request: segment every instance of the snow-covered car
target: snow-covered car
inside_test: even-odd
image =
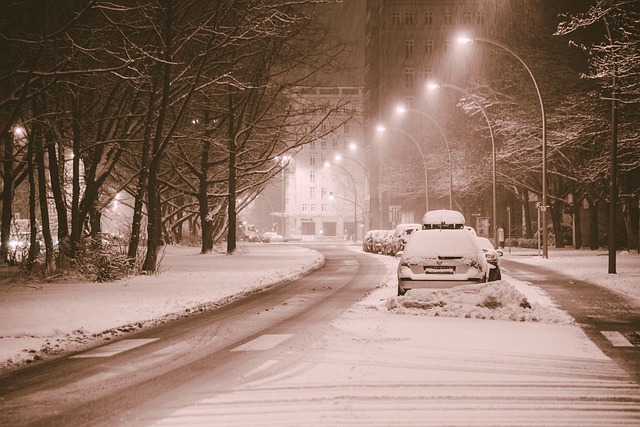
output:
[[[442,210],[435,210],[429,211],[423,216],[422,223],[423,229],[465,229],[465,220],[464,215],[460,212],[452,210],[440,209]]]
[[[393,254],[392,249],[393,251],[393,241],[394,231],[392,230],[387,230],[384,237],[382,241],[382,245],[381,252],[384,255],[391,255]]]
[[[376,253],[382,253],[383,249],[383,244],[384,240],[393,234],[393,230],[377,230],[377,232],[373,235],[372,248],[371,252]]]
[[[489,281],[501,280],[500,257],[503,256],[503,252],[500,250],[496,250],[490,240],[486,238],[482,237],[476,237],[481,248],[484,252],[488,263],[490,268],[489,277]]]
[[[265,232],[263,236],[263,242],[266,243],[282,242],[284,241],[283,236],[275,232]]]
[[[378,230],[369,230],[365,235],[363,238],[362,244],[362,248],[364,252],[372,252],[373,248],[372,244],[373,242],[373,238],[375,234]]]
[[[396,226],[392,240],[392,246],[389,254],[394,255],[403,250],[406,243],[408,239],[413,232],[422,228],[422,224],[412,223],[404,223]]]
[[[441,228],[443,229],[420,230],[413,232],[399,260],[397,271],[398,287],[398,295],[403,295],[411,289],[430,288],[449,288],[461,285],[487,282],[489,274],[489,268],[485,255],[475,237],[469,233],[459,229]]]

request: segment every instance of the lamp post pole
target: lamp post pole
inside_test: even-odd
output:
[[[461,37],[457,40],[462,43],[467,43],[475,41],[475,40],[488,43],[498,47],[506,51],[512,55],[524,66],[532,80],[536,90],[540,104],[542,124],[542,202],[540,208],[542,215],[542,254],[543,258],[548,258],[548,241],[547,218],[546,212],[547,206],[547,176],[546,153],[546,118],[543,99],[537,82],[532,72],[523,59],[510,49],[502,44],[493,40],[480,37],[470,38]]]
[[[393,127],[387,128],[389,129],[394,130],[404,135],[410,139],[418,149],[422,160],[424,172],[425,186],[425,204],[426,212],[430,211],[429,210],[428,175],[426,159],[422,150],[422,149],[416,140],[408,133],[400,129]],[[388,129],[383,126],[378,126],[377,129],[378,132],[384,132]]]
[[[455,85],[449,84],[430,84],[428,88],[446,87],[457,91],[472,99],[479,107],[487,123],[489,129],[492,146],[492,214],[493,218],[492,223],[492,230],[494,238],[494,246],[498,248],[497,223],[497,187],[496,164],[496,147],[494,134],[492,126],[485,109],[479,101],[468,91]]]
[[[354,190],[354,242],[358,241],[357,218],[357,188],[355,180],[349,171],[345,168],[341,166],[334,163],[327,163],[326,166],[334,166],[339,168],[345,172],[350,178],[353,184]],[[364,210],[363,212],[363,221],[364,219]]]
[[[403,107],[397,107],[396,111],[400,113],[411,112],[418,114],[426,118],[437,128],[444,140],[447,150],[450,169],[449,174],[449,209],[453,209],[453,168],[450,145],[447,137],[443,130],[437,121],[432,117],[426,113],[422,111],[414,109],[407,109]]]
[[[339,161],[343,159],[349,160],[355,163],[360,167],[364,174],[366,180],[365,185],[365,190],[367,187],[371,190],[371,183],[369,175],[365,167],[358,161],[348,156],[336,155],[334,159],[335,161]],[[369,206],[368,210],[369,214],[368,217],[370,223],[371,207],[371,191],[369,191]],[[367,231],[367,227],[365,224],[365,214],[363,211],[363,232]],[[367,198],[363,197],[363,205],[366,206],[365,200]]]

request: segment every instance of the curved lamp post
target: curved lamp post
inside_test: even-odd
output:
[[[543,213],[542,217],[543,249],[543,257],[548,259],[548,238],[546,213],[547,203],[547,194],[546,149],[546,119],[543,100],[536,80],[532,72],[523,59],[510,49],[502,44],[492,40],[480,37],[471,38],[463,37],[457,39],[459,43],[471,43],[475,41],[485,42],[498,47],[508,52],[516,58],[525,68],[533,81],[538,97],[540,105],[542,122],[542,202],[540,209]]]
[[[357,164],[362,170],[364,174],[366,180],[365,185],[365,192],[367,187],[369,188],[369,209],[368,207],[369,216],[368,214],[369,224],[371,221],[371,190],[370,192],[371,186],[371,181],[368,173],[365,167],[357,160],[347,156],[343,156],[338,154],[333,158],[337,163],[343,159],[351,161]],[[366,227],[365,223],[365,214],[363,209],[363,226],[366,232],[367,225]],[[363,205],[367,205],[365,203],[366,198],[363,196]]]
[[[392,205],[391,204],[391,176],[388,168],[384,160],[375,150],[370,150],[378,159],[383,166],[385,170],[387,177],[388,185],[387,198],[388,206]],[[350,149],[353,150],[357,149],[360,145],[353,143],[352,142],[349,146]],[[379,213],[381,219],[382,217],[382,204],[381,202],[378,204],[379,208]],[[371,200],[371,182],[369,177],[370,193],[370,202]],[[382,197],[382,193],[377,196],[381,199]]]
[[[334,166],[341,169],[343,171],[349,176],[353,184],[354,190],[354,202],[353,200],[354,206],[354,241],[358,240],[357,205],[358,207],[357,200],[357,188],[355,180],[349,171],[345,168],[339,165],[332,163],[326,162],[324,165],[329,167]],[[363,220],[364,218],[364,211],[363,213]]]
[[[493,214],[492,228],[494,239],[494,246],[498,248],[497,223],[497,193],[496,186],[497,188],[496,169],[496,148],[494,134],[491,123],[486,112],[486,111],[482,105],[471,93],[464,89],[455,85],[449,84],[439,84],[431,83],[427,85],[429,89],[436,89],[440,87],[444,87],[453,89],[472,99],[479,107],[486,121],[489,128],[492,145],[492,206]]]
[[[447,150],[449,162],[450,169],[449,178],[449,209],[453,209],[453,164],[452,162],[450,145],[447,137],[443,130],[436,120],[428,114],[416,109],[408,109],[401,106],[396,107],[396,112],[403,114],[406,112],[412,112],[420,115],[426,118],[437,128],[444,140]]]
[[[422,150],[420,146],[413,136],[406,132],[400,129],[393,127],[388,128],[388,129],[396,131],[408,137],[414,144],[418,149],[421,156],[422,161],[423,165],[425,182],[425,204],[426,212],[430,211],[429,210],[428,183],[428,176],[426,159]],[[380,133],[386,132],[387,128],[381,125],[380,125],[375,129]]]

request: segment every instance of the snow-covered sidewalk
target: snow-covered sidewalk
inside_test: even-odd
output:
[[[172,246],[168,248],[163,260],[160,274],[152,277],[134,277],[111,283],[45,283],[31,287],[3,285],[0,289],[0,369],[6,370],[99,340],[104,340],[149,325],[186,315],[192,311],[215,306],[273,284],[294,279],[321,265],[324,261],[322,255],[315,251],[287,244],[249,244],[242,247],[238,254],[231,256],[216,254],[200,255],[197,248]],[[396,293],[395,267],[397,259],[373,254],[387,264],[388,272],[383,284],[353,307],[350,312],[365,318],[370,315],[370,325],[376,322],[392,323],[403,329],[402,323],[410,320],[406,314],[422,314],[430,316],[484,319],[483,328],[495,328],[498,335],[504,323],[512,323],[508,328],[518,328],[517,324],[547,324],[539,329],[548,337],[549,330],[558,332],[560,340],[570,330],[570,336],[588,340],[565,313],[558,309],[545,293],[527,283],[510,279],[506,273],[505,280],[489,284],[476,293],[441,293],[433,304],[424,298],[416,298],[412,304],[398,304]],[[580,278],[596,280],[603,285],[640,298],[640,259],[638,255],[623,253],[618,256],[618,275],[607,275],[606,251],[551,250],[549,259],[541,259],[534,251],[514,250],[510,254],[505,249],[505,256],[557,269]],[[442,311],[442,300],[447,304],[447,313]],[[350,246],[353,251],[362,251],[358,246]]]

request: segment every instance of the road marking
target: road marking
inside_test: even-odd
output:
[[[232,351],[261,351],[270,349],[278,345],[287,340],[293,336],[293,334],[267,334],[259,337],[242,345],[231,350]]]
[[[620,332],[616,331],[600,331],[610,342],[614,347],[634,347]]]
[[[152,342],[158,340],[158,338],[152,338],[150,339],[127,339],[89,351],[89,352],[74,356],[70,358],[103,358],[110,357],[117,354]]]
[[[272,360],[268,360],[259,366],[250,371],[243,375],[243,378],[245,378],[266,370],[273,366],[277,365],[280,361],[281,360],[276,360],[270,359]]]

